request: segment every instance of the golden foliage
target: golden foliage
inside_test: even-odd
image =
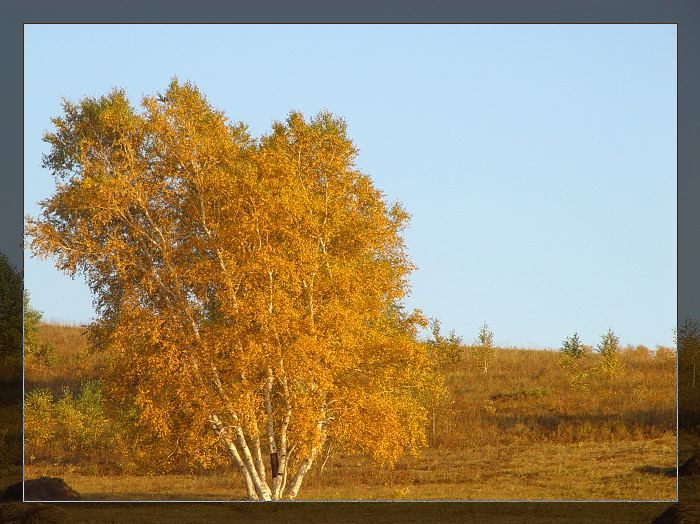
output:
[[[44,138],[52,147],[44,162],[57,179],[56,193],[42,203],[42,216],[28,220],[33,254],[55,259],[57,267],[71,274],[83,273],[94,294],[100,318],[89,328],[92,343],[112,355],[105,385],[110,397],[134,412],[151,448],[154,465],[162,466],[179,455],[204,465],[212,463],[216,438],[234,440],[245,462],[247,449],[268,441],[302,471],[329,438],[343,448],[368,450],[380,462],[393,462],[405,451],[413,452],[425,442],[426,405],[443,387],[424,346],[417,341],[417,328],[425,323],[419,313],[405,313],[400,305],[408,290],[407,277],[412,268],[400,234],[409,217],[399,204],[389,205],[369,177],[354,168],[356,152],[343,121],[324,112],[308,121],[295,111],[259,140],[252,139],[243,124],[231,124],[222,113],[213,109],[195,86],[173,81],[164,94],[143,99],[141,113],[132,108],[123,91],[64,105],[64,115],[53,120],[55,130]],[[265,469],[245,463],[250,476],[265,477]],[[220,431],[210,431],[217,419],[225,419]],[[269,410],[264,400],[270,382]],[[255,485],[261,499],[270,495]]]

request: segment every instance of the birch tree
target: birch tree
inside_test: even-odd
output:
[[[429,327],[432,335],[426,342],[429,356],[433,362],[434,366],[444,374],[453,368],[462,360],[463,352],[462,339],[452,329],[447,336],[442,335],[441,330],[441,324],[437,318],[432,318],[429,323]],[[438,414],[451,416],[453,413],[448,412],[452,400],[445,390],[442,395],[433,397],[430,407],[431,443],[434,447],[437,443],[437,424]]]
[[[560,351],[562,355],[570,359],[575,359],[577,360],[583,358],[586,353],[585,347],[581,342],[579,337],[577,333],[574,333],[573,335],[564,339],[560,348]]]
[[[103,97],[63,103],[63,112],[45,138],[52,148],[43,162],[56,179],[56,192],[41,203],[42,215],[29,219],[27,229],[34,255],[54,258],[57,267],[71,275],[81,274],[92,290],[98,317],[88,330],[93,344],[111,357],[105,388],[115,403],[131,409],[154,466],[165,468],[180,457],[207,467],[225,454],[239,472],[249,500],[296,499],[305,476],[328,447],[368,454],[382,464],[391,464],[404,453],[415,453],[426,442],[427,407],[444,386],[417,334],[427,323],[419,311],[405,312],[400,304],[409,291],[407,278],[413,268],[400,235],[410,217],[400,205],[391,203],[353,163],[357,154],[344,121],[324,112],[309,120],[294,112],[259,139],[212,107],[194,85],[173,81],[163,94],[145,97],[138,112],[119,89]]]
[[[607,333],[601,336],[601,342],[598,344],[597,349],[600,356],[600,360],[598,366],[598,371],[609,377],[614,377],[620,374],[622,370],[619,356],[620,350],[619,339],[610,328]]]
[[[447,336],[442,335],[441,330],[441,324],[437,318],[430,319],[429,326],[432,337],[427,340],[430,356],[435,362],[437,367],[445,370],[456,365],[461,361],[463,353],[462,339],[456,334],[455,330],[451,330]]]
[[[489,365],[493,359],[495,352],[493,341],[493,333],[485,322],[481,327],[474,346],[473,346],[471,351],[473,360],[474,360],[478,369],[480,369],[483,375],[487,374]]]
[[[574,334],[564,339],[559,349],[560,353],[559,363],[568,373],[569,384],[578,389],[587,390],[589,387],[589,368],[586,357],[590,352],[589,347],[582,343],[576,331]]]

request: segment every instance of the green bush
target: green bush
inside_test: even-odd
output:
[[[37,389],[29,392],[25,399],[25,446],[28,463],[39,461],[47,461],[63,463],[75,463],[83,461],[100,461],[104,457],[109,456],[114,446],[116,435],[114,426],[105,414],[104,401],[99,381],[91,381],[83,384],[78,395],[74,396],[66,387],[57,401],[47,389]]]
[[[572,358],[579,359],[583,357],[586,351],[584,346],[581,342],[576,332],[570,337],[565,338],[560,349],[561,353],[566,356]]]
[[[453,367],[461,361],[462,357],[462,339],[452,330],[446,337],[441,334],[441,327],[438,319],[431,319],[430,326],[432,337],[427,342],[431,358],[438,368],[444,370]]]
[[[570,386],[575,389],[584,390],[588,390],[590,386],[589,381],[589,372],[587,358],[590,352],[590,347],[582,344],[577,333],[564,339],[560,348],[560,356],[559,363],[562,368],[566,370],[568,377]]]
[[[42,312],[32,307],[29,300],[29,294],[25,289],[23,298],[24,304],[24,345],[25,357],[30,365],[36,361],[38,361],[49,367],[55,362],[54,347],[49,343],[39,341],[39,327],[43,317]]]

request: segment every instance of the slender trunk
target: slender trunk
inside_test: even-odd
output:
[[[281,375],[280,382],[282,386],[282,390],[285,407],[285,412],[282,420],[282,424],[279,433],[279,474],[273,481],[273,494],[276,499],[281,498],[285,488],[287,476],[289,454],[287,448],[287,431],[292,413],[290,399],[288,384],[282,360],[280,363],[280,371]]]
[[[278,489],[278,499],[281,498],[281,494],[283,493],[286,488],[287,481],[288,475],[288,467],[285,467],[282,475],[282,479],[280,487]]]
[[[262,483],[266,483],[266,472],[264,462],[263,462],[259,435],[256,435],[253,440],[253,453],[255,464],[255,466]]]
[[[223,387],[218,370],[213,362],[209,361],[211,372],[211,381],[218,395],[223,402],[225,407],[232,419],[234,431],[238,445],[241,451],[241,456],[245,465],[251,477],[253,483],[260,498],[264,500],[271,500],[271,493],[267,483],[262,480],[255,466],[255,462],[252,455],[244,434],[242,426],[240,425],[239,418],[228,395]],[[199,334],[195,324],[193,324],[195,332]]]
[[[313,463],[313,458],[308,457],[301,463],[290,485],[287,495],[289,499],[295,499],[301,486],[304,477],[311,467]]]
[[[259,429],[256,416],[254,414],[251,421],[251,429],[252,451],[256,470],[262,483],[267,483],[266,474],[266,470],[264,462],[262,458],[262,454]],[[241,377],[245,384],[248,384],[247,379],[243,373]],[[248,399],[250,402],[250,393],[248,393]]]
[[[271,492],[265,479],[265,474],[264,465],[261,458],[259,464],[261,473],[257,470],[255,461],[248,445],[237,415],[228,396],[223,389],[216,367],[212,365],[213,377],[213,382],[219,395],[225,403],[228,411],[234,423],[233,428],[236,439],[240,452],[237,452],[245,467],[252,483],[259,498],[263,500],[271,500]]]
[[[268,377],[265,385],[264,394],[264,403],[267,416],[267,428],[268,442],[270,453],[270,460],[272,483],[272,498],[276,501],[280,496],[280,488],[285,465],[280,462],[277,445],[275,437],[274,422],[274,416],[271,397],[272,393],[272,389],[274,382],[274,375],[272,369],[268,367]]]
[[[264,401],[267,418],[267,430],[268,442],[270,453],[271,473],[273,481],[278,476],[279,470],[279,466],[274,428],[274,421],[271,398],[271,394],[274,381],[274,377],[272,369],[268,367],[268,377],[265,385],[264,396]]]
[[[332,444],[330,444],[327,449],[326,455],[324,460],[320,468],[319,473],[322,473],[324,469],[326,464],[329,459],[332,448]]]
[[[216,415],[211,415],[210,420],[212,428],[237,466],[238,466],[245,483],[248,499],[253,500],[258,500],[258,496],[250,475],[244,463],[239,454],[233,441],[228,436],[220,420]]]
[[[241,452],[243,462],[248,470],[259,497],[263,500],[268,501],[272,498],[270,489],[267,484],[268,483],[262,481],[256,469],[253,457],[247,444],[243,430],[241,426],[235,426],[234,429]]]
[[[310,455],[300,463],[298,469],[291,482],[287,496],[290,499],[295,499],[303,481],[304,477],[308,472],[313,464],[320,450],[324,444],[326,439],[325,420],[321,420],[319,423],[319,427],[321,435],[319,443],[311,449]]]

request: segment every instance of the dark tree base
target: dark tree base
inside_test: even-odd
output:
[[[696,524],[700,522],[700,504],[689,504],[679,503],[671,506],[655,519],[652,524]]]
[[[37,479],[32,479],[24,481],[24,500],[52,501],[81,500],[81,496],[64,482],[62,478],[42,477]],[[15,501],[22,501],[22,482],[7,486],[4,492],[0,497],[0,501],[4,502]]]
[[[679,467],[679,475],[681,476],[696,475],[700,474],[700,455],[697,452],[693,454],[694,455]]]

